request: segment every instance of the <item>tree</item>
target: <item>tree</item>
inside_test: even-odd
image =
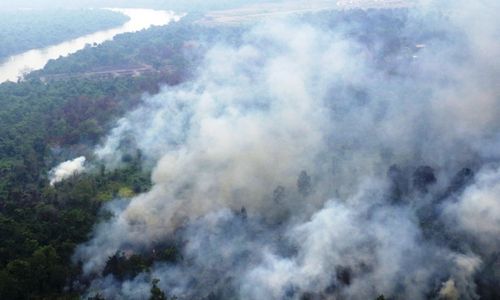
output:
[[[122,280],[135,277],[140,273],[148,269],[151,265],[151,260],[140,255],[136,254],[131,255],[128,257],[122,252],[118,252],[109,258],[103,271],[103,275],[107,275],[110,274],[114,275],[117,279]]]
[[[297,183],[298,192],[303,196],[305,197],[309,195],[310,194],[312,189],[311,182],[311,178],[307,173],[306,171],[301,171],[298,178]]]
[[[159,279],[153,279],[152,283],[151,292],[150,300],[168,300],[168,299],[165,294],[157,285],[159,281]]]
[[[30,264],[30,271],[33,275],[33,283],[38,291],[43,294],[48,293],[53,290],[58,290],[64,286],[66,275],[60,261],[60,259],[55,249],[51,246],[43,246],[34,252],[29,262]]]

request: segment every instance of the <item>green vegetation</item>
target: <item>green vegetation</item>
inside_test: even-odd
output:
[[[103,203],[116,198],[129,198],[150,188],[149,171],[142,168],[142,153],[130,151],[123,157],[123,165],[118,169],[108,170],[93,159],[93,148],[111,128],[118,118],[140,103],[143,93],[156,94],[161,83],[178,84],[188,79],[196,68],[209,44],[221,34],[231,35],[235,42],[239,36],[238,30],[205,28],[194,25],[189,18],[179,23],[163,27],[156,27],[133,34],[125,34],[98,47],[89,47],[71,56],[52,61],[44,70],[32,73],[21,83],[0,83],[0,299],[78,299],[82,287],[72,285],[81,276],[81,266],[72,264],[71,257],[77,245],[87,240],[92,228],[100,219],[109,217],[99,213]],[[103,274],[112,274],[118,278],[126,278],[150,268],[155,261],[174,263],[182,259],[176,244],[156,245],[152,253],[135,253],[131,257],[118,253],[110,258]],[[51,187],[47,172],[58,163],[82,155],[86,156],[94,166],[88,173],[76,175]],[[116,74],[111,70],[135,65],[147,65],[152,70],[131,75]],[[88,73],[100,68],[111,69],[109,74],[95,76]],[[154,299],[161,299],[162,293],[153,281],[152,288]],[[42,25],[40,29],[52,38],[58,36]],[[73,17],[84,23],[85,17],[79,18]],[[8,37],[13,38],[16,34],[11,32]],[[94,299],[102,299],[97,294]]]
[[[119,13],[107,10],[92,10],[88,9],[72,10],[26,10],[0,11],[0,54],[0,62],[8,56],[20,53],[32,49],[41,48],[55,44],[87,34],[119,26],[127,21],[128,17]]]
[[[120,280],[131,279],[143,272],[148,271],[155,261],[161,261],[171,263],[175,263],[180,261],[183,259],[176,244],[172,243],[167,245],[158,245],[155,250],[149,253],[136,253],[128,255],[122,252],[118,252],[109,258],[102,273],[105,276],[111,273],[116,278]]]
[[[123,158],[123,166],[111,171],[95,162],[92,170],[51,186],[47,177],[48,171],[61,161],[84,155],[92,161],[92,150],[120,116],[141,102],[142,93],[157,94],[160,83],[176,84],[185,80],[195,68],[209,39],[203,37],[210,35],[196,26],[179,23],[173,26],[157,27],[134,34],[121,36],[98,47],[89,47],[71,56],[53,61],[44,70],[30,74],[25,82],[0,84],[0,115],[0,299],[78,299],[81,290],[72,285],[81,273],[80,266],[70,263],[76,245],[86,241],[95,223],[108,216],[99,214],[102,203],[117,198],[129,198],[150,188],[149,171],[142,169],[141,154],[130,151]],[[153,253],[137,253],[128,258],[119,253],[110,257],[105,272],[124,278],[151,267],[154,261],[176,262],[182,259],[176,245],[157,245]],[[135,64],[151,64],[155,70],[132,76],[69,76],[77,72],[88,72],[99,66],[118,68]],[[63,73],[64,76],[50,77],[55,73]]]
[[[164,292],[159,289],[157,285],[159,281],[158,279],[154,279],[152,283],[151,291],[151,295],[150,300],[167,300],[167,298]]]
[[[231,40],[237,42],[241,37],[241,28],[209,28],[196,25],[193,21],[197,16],[184,17],[181,21],[162,27],[155,27],[136,33],[130,33],[119,35],[112,41],[106,42],[96,47],[88,47],[70,56],[49,61],[44,69],[30,74],[29,78],[38,78],[57,79],[61,77],[76,76],[90,76],[94,73],[99,72],[99,76],[107,75],[112,77],[115,70],[146,66],[149,71],[143,73],[158,73],[163,74],[170,84],[176,84],[186,80],[200,63],[203,54],[209,45],[222,36],[226,36]]]
[[[55,187],[44,187],[40,194],[35,194],[37,199],[23,199],[23,207],[12,203],[0,214],[0,231],[3,238],[0,242],[0,298],[5,299],[33,299],[38,297],[49,299],[62,297],[63,288],[70,285],[73,280],[80,274],[79,266],[70,265],[70,258],[75,246],[85,240],[93,225],[98,219],[98,211],[102,202],[117,196],[118,190],[121,186],[133,186],[138,192],[149,188],[148,174],[137,168],[137,163],[123,169],[102,173],[75,177],[60,184]],[[106,198],[102,198],[97,195],[104,192],[110,196]],[[71,296],[71,290],[64,294]],[[73,294],[76,299],[78,294]]]
[[[149,174],[141,169],[140,156],[132,157],[122,169],[108,171],[103,167],[93,172],[77,176],[51,187],[48,183],[47,175],[48,169],[60,160],[51,149],[95,144],[112,120],[139,101],[141,93],[145,91],[155,92],[160,78],[148,77],[132,78],[114,78],[107,80],[94,81],[86,79],[54,82],[47,84],[35,80],[19,83],[7,83],[0,85],[0,104],[3,108],[0,113],[0,299],[12,299],[57,298],[79,273],[78,266],[71,266],[70,258],[75,246],[85,240],[98,218],[98,212],[102,202],[121,196],[129,197],[149,188]]]

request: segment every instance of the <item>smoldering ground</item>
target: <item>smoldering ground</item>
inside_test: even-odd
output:
[[[473,299],[498,297],[498,256],[500,219],[498,151],[500,122],[499,111],[498,62],[491,60],[498,55],[498,21],[491,17],[494,1],[469,2],[458,1],[436,8],[431,1],[409,10],[355,11],[301,17],[259,24],[246,31],[237,43],[225,39],[210,48],[195,80],[176,87],[165,87],[160,94],[145,99],[143,105],[122,118],[95,154],[111,165],[119,162],[125,141],[141,151],[148,162],[154,164],[152,189],[129,200],[118,199],[108,204],[115,217],[97,226],[90,241],[78,247],[74,259],[83,263],[84,272],[91,282],[87,295],[98,293],[110,299],[147,299],[152,278],[160,279],[158,286],[168,294],[184,299],[373,299],[382,294],[394,299]],[[157,262],[148,270],[124,279],[102,272],[109,257],[118,252],[133,253],[149,252],[165,241],[175,241],[183,258],[175,262]],[[478,13],[483,17],[471,22]]]

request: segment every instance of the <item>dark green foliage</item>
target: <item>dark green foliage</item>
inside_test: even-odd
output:
[[[183,258],[181,253],[180,252],[178,247],[174,246],[169,246],[164,249],[159,249],[161,250],[156,251],[157,254],[155,258],[157,260],[173,263],[175,263],[179,261]]]
[[[136,33],[128,33],[117,36],[113,41],[106,42],[96,47],[88,47],[70,56],[49,61],[43,70],[34,72],[29,75],[30,78],[45,78],[49,80],[74,76],[78,77],[85,76],[114,76],[116,70],[130,69],[147,67],[148,71],[140,72],[161,76],[163,81],[173,85],[181,82],[192,76],[202,58],[205,51],[214,41],[214,37],[225,36],[236,43],[241,37],[241,30],[233,28],[210,28],[203,26],[195,25],[190,18],[186,17],[180,21],[166,26],[156,27]]]
[[[102,202],[115,198],[127,197],[148,190],[150,186],[149,174],[141,168],[141,153],[130,153],[120,169],[107,171],[103,166],[88,174],[82,174],[50,187],[47,177],[49,169],[61,161],[74,157],[72,149],[78,149],[78,155],[86,154],[110,128],[114,120],[139,103],[144,92],[157,93],[159,83],[168,81],[168,74],[148,74],[137,77],[85,78],[74,78],[50,81],[45,83],[33,77],[24,82],[0,84],[0,280],[0,299],[25,299],[58,295],[77,295],[78,291],[63,291],[80,273],[79,267],[71,265],[70,258],[76,245],[86,240],[98,218],[98,212]],[[23,274],[36,268],[30,260],[40,248],[51,246],[58,258],[53,265],[61,272],[48,272],[43,282],[44,289]],[[133,257],[131,276],[142,268],[148,268],[153,258],[173,262],[178,260],[180,256],[176,249],[163,253],[151,255],[142,263]]]
[[[102,276],[111,275],[120,280],[131,279],[143,272],[147,272],[156,260],[171,263],[176,263],[183,259],[179,249],[176,245],[170,245],[168,246],[157,246],[151,252],[137,253],[125,253],[120,251],[109,257],[102,273]]]
[[[23,299],[28,298],[32,295],[46,295],[59,292],[79,273],[78,267],[69,265],[69,259],[76,245],[86,240],[87,236],[98,217],[98,210],[102,201],[109,200],[119,193],[119,186],[125,186],[138,179],[144,182],[143,190],[149,189],[148,175],[133,165],[107,173],[81,175],[65,181],[59,184],[55,188],[45,187],[40,196],[40,200],[27,206],[19,208],[14,203],[7,206],[14,209],[0,213],[0,234],[4,238],[0,241],[0,299]],[[139,264],[135,257],[130,261],[134,266]],[[33,279],[25,274],[33,274]],[[6,281],[1,280],[6,277]]]
[[[88,47],[68,57],[50,61],[47,65],[44,70],[33,73],[31,76],[82,73],[96,71],[103,71],[117,69],[124,69],[136,66],[146,65],[151,66],[156,70],[167,72],[180,71],[185,72],[188,65],[192,63],[193,57],[188,53],[194,53],[198,44],[189,44],[188,42],[200,28],[191,26],[184,24],[173,24],[165,27],[158,27],[145,31],[137,33],[129,33],[118,36],[111,42],[106,42],[96,47]]]
[[[112,121],[138,102],[143,91],[157,92],[158,77],[138,78],[118,78],[96,81],[86,79],[54,82],[44,84],[35,79],[20,83],[7,83],[0,85],[0,180],[0,299],[31,299],[35,297],[57,298],[63,290],[79,273],[78,267],[70,265],[70,258],[76,245],[86,240],[97,219],[101,203],[121,195],[129,196],[149,189],[149,174],[140,168],[140,156],[134,156],[122,169],[107,171],[103,168],[93,173],[80,175],[50,187],[47,178],[48,170],[60,160],[51,149],[72,147],[77,144],[93,146],[108,129]],[[64,295],[71,296],[73,292],[69,291]]]
[[[118,280],[130,279],[134,277],[140,273],[145,271],[152,265],[152,261],[144,258],[142,256],[134,254],[127,257],[123,252],[119,252],[109,258],[103,271],[104,276],[111,274],[115,276]]]
[[[141,153],[132,153],[123,159],[123,165],[120,169],[108,171],[103,166],[91,173],[79,175],[50,187],[47,176],[49,169],[61,161],[74,157],[73,149],[77,149],[78,155],[88,152],[110,128],[115,120],[140,102],[142,93],[158,93],[159,82],[180,82],[180,78],[172,79],[172,73],[160,72],[134,77],[87,78],[72,77],[44,82],[32,75],[25,82],[0,84],[0,299],[24,299],[78,295],[78,291],[63,292],[80,273],[79,266],[71,266],[70,259],[76,245],[86,240],[98,218],[98,212],[102,202],[115,198],[127,197],[148,190],[150,186],[149,174],[141,168]],[[116,257],[118,263],[106,271],[124,277],[131,276],[149,267],[154,259],[175,262],[181,258],[176,248],[159,248],[157,253],[142,257],[137,255],[128,258]],[[125,37],[115,44],[108,43],[112,56],[128,57],[129,45],[143,42],[152,35],[157,35],[156,47],[165,46],[163,30],[154,29],[152,34],[145,31],[136,39],[131,36]],[[143,49],[133,53],[141,61],[148,58]],[[51,262],[51,268],[39,264],[43,255]],[[177,58],[157,52],[154,57],[164,57],[168,60]],[[60,59],[62,68],[73,59]],[[179,39],[173,47],[180,47],[185,44]],[[119,270],[125,261],[124,272]],[[99,50],[97,55],[102,55],[104,48]],[[33,279],[25,274],[33,274]],[[177,30],[179,35],[185,32]],[[93,48],[82,51],[86,53]],[[81,62],[87,64],[86,59]]]
[[[46,47],[52,45],[87,34],[119,26],[127,21],[128,17],[116,12],[105,10],[82,10],[28,10],[0,11],[0,54],[0,62],[8,56],[20,53],[32,49]]]
[[[62,289],[65,283],[66,279],[69,275],[66,269],[61,264],[61,259],[54,248],[51,246],[43,246],[38,249],[29,257],[25,259],[17,259],[10,262],[0,272],[0,288],[2,299],[29,299],[25,292],[28,290],[37,295],[50,295],[52,291]]]
[[[29,198],[39,197],[36,192],[46,183],[47,163],[46,159],[52,159],[50,155],[50,149],[54,147],[65,147],[77,144],[95,144],[99,138],[107,129],[114,116],[119,116],[139,102],[141,92],[146,91],[153,93],[157,91],[158,78],[151,77],[145,78],[117,78],[96,81],[83,79],[78,80],[55,82],[44,84],[36,80],[19,83],[3,83],[0,87],[0,153],[0,212],[7,199],[14,200],[18,203]],[[49,165],[54,165],[57,161],[49,161]]]
[[[71,257],[77,245],[87,240],[93,226],[106,215],[99,214],[101,203],[116,198],[126,198],[148,190],[151,184],[148,171],[142,169],[142,154],[132,150],[122,159],[123,165],[117,170],[107,170],[104,166],[98,167],[88,173],[75,176],[53,186],[49,186],[48,171],[59,162],[82,155],[92,160],[92,149],[120,116],[140,103],[142,93],[157,94],[160,83],[180,83],[195,65],[206,46],[205,32],[194,25],[159,27],[132,35],[125,35],[100,47],[93,48],[89,47],[75,55],[52,61],[46,69],[28,76],[26,81],[15,83],[8,82],[0,85],[0,299],[79,299],[80,290],[74,290],[72,283],[81,275],[81,266],[71,264]],[[176,263],[183,259],[177,245],[159,245],[149,253],[139,253],[128,256],[119,253],[111,258],[103,273],[114,275],[119,278],[128,278],[148,269],[154,261]],[[111,76],[107,77],[67,76],[49,78],[51,70],[56,72],[90,71],[96,66],[120,67],[122,63],[129,64],[150,64],[159,71],[134,76]],[[237,35],[232,29],[227,33]]]
[[[158,279],[153,279],[152,283],[151,292],[150,300],[168,300],[164,292],[159,289],[157,285],[159,281]]]

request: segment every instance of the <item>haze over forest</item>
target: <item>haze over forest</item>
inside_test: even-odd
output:
[[[236,7],[240,6],[244,4],[264,2],[280,2],[283,0],[272,1],[258,0],[254,1],[242,0],[188,0],[184,1],[166,0],[79,0],[75,1],[53,0],[17,0],[15,1],[4,1],[7,3],[2,3],[2,8],[6,9],[19,8],[51,9],[58,8],[69,8],[124,7],[143,8],[166,9],[180,9],[194,11],[198,10],[213,9]]]
[[[156,300],[187,299],[299,300],[384,299],[500,299],[500,26],[498,1],[432,0],[269,1],[80,0],[76,1],[5,1],[0,8],[0,299],[151,299]]]

